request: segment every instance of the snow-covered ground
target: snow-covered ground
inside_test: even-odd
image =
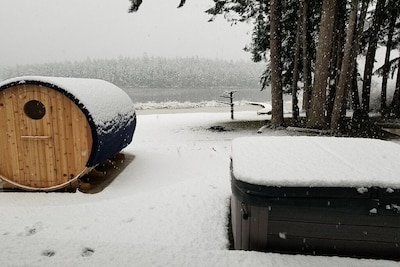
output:
[[[220,125],[230,120],[229,107],[225,112],[211,113],[139,114],[137,128],[133,142],[124,151],[129,162],[114,181],[101,192],[96,194],[74,193],[0,193],[0,266],[7,266],[276,266],[400,266],[399,262],[378,260],[279,254],[228,250],[227,226],[228,201],[231,193],[230,186],[229,161],[232,139],[237,137],[258,135],[255,130],[245,130],[235,129],[231,131],[214,132],[207,129],[211,126]],[[236,120],[263,119],[254,111],[240,111],[235,114]],[[265,130],[261,135],[289,135],[286,131]]]

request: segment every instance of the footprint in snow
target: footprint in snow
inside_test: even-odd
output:
[[[86,257],[90,256],[94,253],[94,249],[88,248],[87,247],[83,249],[81,253],[81,255],[82,257]]]
[[[27,236],[31,236],[37,233],[43,229],[43,224],[40,222],[35,223],[33,226],[28,227],[30,226],[25,227],[24,235]]]
[[[41,255],[44,256],[49,257],[53,257],[55,255],[55,251],[51,250],[46,250],[42,252]]]
[[[134,221],[134,218],[132,217],[129,218],[121,221],[124,223],[130,223]]]

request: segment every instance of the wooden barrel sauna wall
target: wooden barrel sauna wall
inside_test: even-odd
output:
[[[108,159],[126,147],[132,140],[136,125],[136,116],[132,101],[124,91],[111,83],[102,80],[52,77],[27,76],[10,79],[0,83],[0,179],[22,189],[50,191],[66,187],[96,165]]]

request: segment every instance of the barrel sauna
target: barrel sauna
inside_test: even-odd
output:
[[[132,140],[136,125],[136,115],[132,101],[124,91],[111,83],[102,80],[91,79],[31,76],[26,76],[6,80],[0,83],[0,178],[16,187],[27,190],[50,191],[66,187],[100,163],[108,159],[126,147]]]

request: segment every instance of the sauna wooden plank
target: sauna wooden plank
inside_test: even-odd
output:
[[[66,124],[67,123],[65,114],[68,110],[65,103],[65,97],[61,94],[57,94],[53,102],[53,114],[52,112],[53,120],[53,126],[55,130],[53,131],[54,135],[53,137],[55,146],[54,150],[56,155],[55,162],[57,171],[57,175],[61,176],[63,181],[70,179],[68,172],[68,156],[66,152],[66,147],[69,145],[67,141]]]
[[[7,134],[7,138],[3,138],[0,144],[4,147],[0,155],[11,159],[0,165],[0,175],[14,183],[29,188],[44,188],[53,187],[66,182],[83,172],[86,168],[86,164],[90,154],[92,143],[90,127],[85,116],[78,106],[73,103],[68,97],[53,89],[37,85],[19,85],[2,91],[0,101],[5,103],[0,108],[0,114],[3,115],[0,124],[0,131]],[[38,100],[43,103],[46,108],[46,115],[41,119],[30,119],[24,112],[25,103],[31,100]]]

